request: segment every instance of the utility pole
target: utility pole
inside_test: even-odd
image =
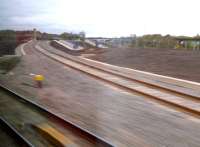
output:
[[[37,40],[37,31],[34,27],[33,32],[33,40]]]

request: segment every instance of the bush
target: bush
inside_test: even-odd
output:
[[[7,55],[14,55],[15,51],[15,49],[17,46],[16,37],[16,33],[15,31],[7,30],[4,30],[0,31],[0,56]]]
[[[18,62],[19,64],[20,58],[20,56],[14,55],[5,55],[7,56],[0,57],[0,70],[4,72],[8,72],[9,71],[15,67]]]

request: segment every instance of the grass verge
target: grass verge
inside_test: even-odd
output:
[[[8,72],[16,66],[18,62],[19,64],[20,60],[20,56],[16,55],[7,55],[0,57],[0,73],[2,73],[3,74]]]

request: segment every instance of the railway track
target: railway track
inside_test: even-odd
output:
[[[0,84],[0,93],[2,97],[0,101],[1,108],[1,109],[5,111],[0,113],[1,117],[0,122],[6,132],[12,136],[22,146],[26,146],[30,147],[35,146],[50,146],[48,147],[55,146],[61,147],[68,146],[79,147],[83,146],[92,147],[115,147],[103,139],[71,122],[52,112],[34,102],[29,100],[7,88]]]
[[[25,147],[34,147],[34,145],[33,145],[19,133],[16,129],[11,126],[13,125],[10,125],[7,121],[0,117],[0,124],[2,125],[0,125],[3,130],[6,131],[7,134],[13,138],[14,138],[14,139],[18,145]]]
[[[159,85],[146,82],[141,80],[135,79],[129,75],[122,72],[116,71],[105,66],[101,64],[91,62],[80,58],[69,55],[64,56],[48,50],[44,49],[37,45],[36,47],[38,51],[39,51],[43,54],[57,61],[74,69],[78,70],[96,78],[104,81],[110,84],[118,87],[131,93],[136,93],[145,96],[150,99],[158,102],[163,104],[180,111],[184,112],[199,118],[200,116],[200,97],[174,90],[175,89],[164,87]]]

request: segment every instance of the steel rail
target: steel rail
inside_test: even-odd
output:
[[[26,104],[32,107],[33,107],[40,112],[45,114],[50,118],[55,121],[59,122],[61,124],[65,127],[66,125],[66,128],[70,128],[74,132],[76,132],[79,137],[83,137],[84,139],[89,140],[93,142],[94,142],[97,147],[114,147],[114,145],[102,138],[87,130],[83,128],[68,120],[67,120],[61,116],[49,110],[38,104],[37,103],[27,99],[23,96],[19,94],[5,86],[0,84],[0,88],[11,95],[15,98],[21,102]]]
[[[61,55],[57,53],[55,53],[51,51],[47,50],[47,51],[52,53],[58,56],[60,56],[67,59],[80,64],[90,67],[94,69],[108,73],[125,79],[139,83],[145,86],[151,87],[155,87],[156,88],[164,91],[173,93],[177,95],[181,95],[187,98],[188,97],[189,99],[196,100],[200,102],[200,95],[199,97],[197,96],[192,95],[188,93],[183,93],[179,91],[169,88],[159,85],[147,82],[140,80],[134,78],[124,74],[124,73],[114,71],[114,70],[107,69],[93,65],[92,65],[88,63],[83,62],[78,59],[74,59],[74,57],[69,57],[69,56],[67,57],[63,55]]]
[[[33,145],[24,137],[10,124],[4,119],[1,117],[0,118],[0,122],[2,129],[6,131],[10,136],[14,138],[19,145],[25,147],[34,147],[34,145]]]
[[[41,53],[46,56],[54,60],[72,68],[76,70],[80,71],[96,78],[109,83],[118,87],[122,89],[126,90],[130,92],[135,92],[151,98],[152,99],[156,100],[162,103],[164,103],[174,108],[178,108],[182,110],[187,113],[193,114],[194,116],[199,118],[200,116],[200,111],[196,111],[196,110],[192,108],[186,107],[183,105],[175,103],[169,100],[165,100],[158,97],[153,96],[150,94],[139,91],[132,88],[126,87],[117,83],[107,80],[101,77],[99,77],[93,74],[82,70],[72,66],[72,65],[67,64],[62,62],[63,61],[58,61],[58,60],[54,58],[49,56],[43,52],[39,50],[37,50]],[[74,62],[78,64],[86,66],[99,71],[113,75],[130,80],[134,80],[122,75],[120,75],[116,73],[112,73],[112,72],[101,69],[95,66],[89,65],[80,61],[75,60],[56,53],[52,53],[52,52],[45,49],[42,50],[46,50],[46,51],[66,59],[67,60]],[[186,95],[181,93],[178,93],[174,92],[177,95],[177,94],[181,94],[187,99],[185,96],[186,96],[190,97],[188,99],[192,101],[199,101],[200,99],[198,97],[194,97],[190,95]],[[158,89],[162,89],[162,87],[157,86],[143,82],[137,81],[143,84],[147,84],[149,86],[153,86]],[[168,90],[170,91],[168,92],[173,92],[173,91]],[[165,91],[168,89],[164,89]]]

